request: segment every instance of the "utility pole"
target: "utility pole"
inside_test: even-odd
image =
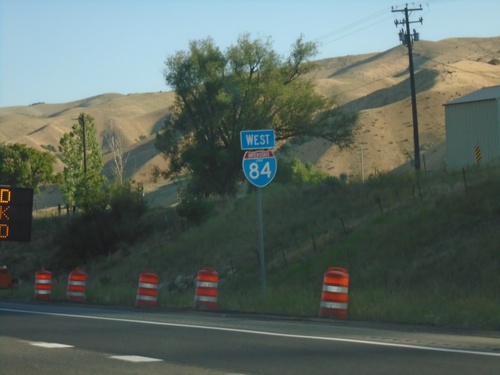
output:
[[[418,121],[417,110],[416,95],[414,71],[412,48],[413,40],[419,41],[418,33],[414,29],[414,34],[413,39],[410,33],[410,24],[418,22],[422,24],[423,20],[421,16],[418,21],[410,21],[409,16],[410,12],[417,11],[421,11],[423,7],[409,9],[407,4],[404,9],[396,9],[392,8],[392,12],[404,12],[405,19],[398,21],[397,19],[395,22],[396,27],[400,25],[406,25],[406,32],[402,28],[399,34],[401,42],[406,45],[408,49],[410,78],[411,89],[412,105],[413,126],[414,140],[414,166],[416,171],[420,171],[420,151],[419,140]]]

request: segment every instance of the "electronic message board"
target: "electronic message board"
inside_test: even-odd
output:
[[[33,200],[33,188],[21,188],[6,186],[0,186],[0,241],[31,241],[32,212]]]

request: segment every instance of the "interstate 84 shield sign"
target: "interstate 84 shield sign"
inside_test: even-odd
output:
[[[277,163],[273,152],[269,150],[263,150],[259,151],[246,151],[243,158],[243,170],[245,175],[249,182],[258,187],[263,187],[269,184],[275,176],[277,168]]]

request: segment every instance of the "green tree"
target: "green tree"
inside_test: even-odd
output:
[[[277,141],[308,137],[321,137],[342,147],[348,147],[353,141],[353,129],[357,118],[356,114],[344,113],[333,101],[318,94],[312,81],[303,78],[315,68],[315,64],[309,61],[317,52],[316,44],[297,39],[289,58],[283,59],[271,48],[270,40],[251,40],[247,33],[239,38],[237,44],[229,47],[225,53],[215,46],[212,39],[190,42],[188,52],[181,51],[168,58],[164,74],[167,84],[175,90],[176,98],[170,114],[157,136],[155,145],[169,163],[164,171],[155,167],[154,176],[167,178],[177,174],[191,172],[191,179],[188,188],[193,194],[209,195],[215,193],[222,196],[235,194],[238,184],[243,178],[241,165],[242,155],[239,136],[241,130],[274,128]]]
[[[49,184],[55,181],[54,166],[57,160],[55,156],[49,152],[37,150],[18,143],[12,144],[0,144],[0,184],[10,185],[18,187],[30,187],[38,191],[40,186],[45,184]]]
[[[327,173],[318,169],[311,163],[303,163],[295,158],[291,160],[279,160],[280,166],[277,172],[276,179],[275,177],[276,182],[287,183],[292,182],[298,184],[304,184],[319,185],[329,177]]]
[[[107,179],[102,175],[104,163],[103,155],[97,140],[96,130],[93,118],[85,113],[81,113],[78,118],[78,123],[73,124],[71,132],[64,134],[60,141],[59,150],[61,154],[61,159],[65,165],[63,172],[63,176],[60,183],[60,187],[63,191],[67,203],[81,207],[88,211],[96,209],[103,209],[107,203],[106,189],[103,189]]]
[[[104,211],[100,211],[99,215],[95,215],[95,211],[85,212],[80,215],[73,216],[61,226],[54,238],[54,243],[58,249],[53,258],[53,266],[60,271],[66,271],[83,264],[97,257],[114,253],[125,243],[132,244],[150,234],[153,229],[149,221],[141,219],[148,209],[146,200],[142,197],[143,188],[141,184],[136,184],[126,179],[123,183],[115,182],[109,189],[109,208]]]

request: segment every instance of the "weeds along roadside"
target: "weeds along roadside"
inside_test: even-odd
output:
[[[180,227],[179,231],[168,231],[168,222],[161,212],[149,213],[149,219],[158,226],[150,236],[132,245],[122,244],[116,252],[93,260],[82,266],[87,269],[89,280],[87,302],[133,306],[138,275],[145,268],[155,269],[163,281],[174,279],[178,275],[192,274],[202,267],[211,266],[220,272],[219,308],[226,310],[305,316],[318,316],[323,273],[329,266],[342,266],[350,272],[349,319],[500,330],[500,269],[498,252],[500,207],[496,197],[500,181],[498,169],[480,169],[467,172],[465,181],[462,174],[413,177],[384,174],[375,176],[364,183],[355,182],[347,184],[325,183],[318,185],[271,185],[263,191],[267,285],[266,295],[262,295],[259,284],[255,195],[251,192],[246,196],[226,204],[223,210],[202,225],[193,227]],[[33,290],[29,277],[50,253],[50,249],[41,238],[35,238],[27,247],[8,251],[7,246],[2,246],[2,259],[17,260],[12,267],[24,270],[26,282],[17,293],[32,299]],[[159,293],[159,306],[188,308],[192,305],[193,289],[174,291],[164,288]],[[55,300],[64,300],[65,275],[60,275]],[[50,225],[62,225],[56,219],[37,223],[49,233]],[[1,295],[15,296],[12,291],[1,291]]]

